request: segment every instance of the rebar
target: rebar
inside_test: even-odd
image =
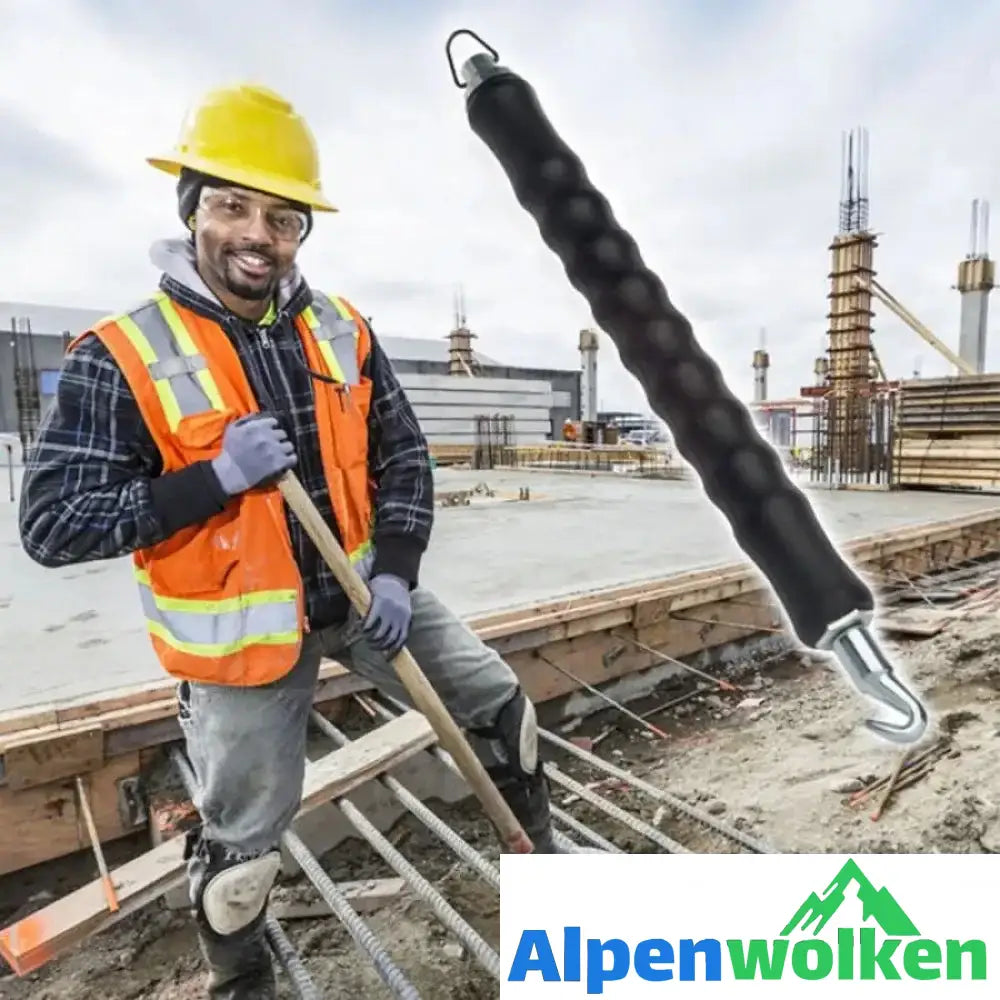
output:
[[[346,799],[338,799],[336,804],[359,833],[408,884],[418,898],[427,904],[447,928],[453,932],[486,970],[499,980],[500,972],[500,957],[489,945],[402,854],[387,839],[354,804]]]
[[[449,826],[396,778],[386,774],[377,779],[383,786],[390,790],[400,803],[446,844],[488,883],[499,892],[500,884],[499,871],[454,830]],[[311,713],[312,720],[320,730],[341,748],[351,742],[347,736],[314,708]]]
[[[654,826],[632,815],[590,789],[561,772],[555,765],[550,764],[545,768],[551,779],[593,806],[628,827],[634,832],[652,841],[669,853],[674,854],[683,854],[692,853],[689,849],[664,834]]]
[[[266,935],[270,946],[278,962],[293,985],[301,1000],[322,1000],[322,997],[300,957],[278,921],[272,914],[268,913],[265,920]]]
[[[420,994],[405,976],[382,945],[374,933],[351,906],[346,897],[337,887],[312,853],[294,831],[286,830],[281,840],[332,911],[341,921],[355,942],[370,958],[380,977],[396,998],[403,1000],[420,1000]]]
[[[277,960],[289,978],[298,996],[303,1000],[320,1000],[321,995],[296,950],[273,915],[267,914],[265,921],[265,935],[269,945]],[[190,798],[194,798],[196,782],[192,767],[181,749],[175,746],[171,749],[170,754]]]
[[[540,734],[543,738],[597,769],[628,784],[658,801],[713,829],[717,832],[757,853],[765,854],[779,853],[764,843],[716,819],[706,812],[604,760],[579,748],[555,734],[545,730],[540,730]]]
[[[667,792],[657,788],[546,730],[539,727],[540,736],[565,749],[579,759],[649,794],[659,802],[673,806],[678,811],[758,853],[778,853],[771,848],[738,830],[719,821],[702,810],[690,805]],[[394,718],[393,712],[377,701],[355,694],[357,702],[386,719]],[[429,749],[436,757],[457,772],[457,767],[440,747],[434,745]],[[390,695],[381,695],[403,711],[407,707]],[[588,833],[581,834],[594,844],[593,836],[601,836],[585,826]],[[679,852],[671,849],[671,853],[689,852],[678,844]],[[552,813],[562,819],[561,809]],[[657,835],[662,836],[661,832],[651,827]]]
[[[626,706],[603,691],[569,671],[536,650],[535,656],[571,680],[582,688],[599,698],[661,740],[669,740],[669,735],[634,712]]]
[[[620,849],[571,815],[553,805],[550,809],[552,816],[577,832],[592,845],[612,853],[623,853]],[[377,701],[368,699],[356,694],[356,699],[365,709],[378,715],[387,721],[394,718],[392,711]],[[586,849],[582,848],[559,831],[554,829],[553,835],[558,847],[565,853],[586,853]],[[433,756],[455,773],[461,776],[459,769],[448,753],[436,745],[432,745],[429,749]],[[405,710],[405,706],[392,696],[383,694],[386,699],[390,701],[401,710]]]
[[[624,853],[621,849],[595,831],[591,829],[582,822],[564,810],[554,805],[550,807],[553,817],[589,842],[594,846],[609,853]]]

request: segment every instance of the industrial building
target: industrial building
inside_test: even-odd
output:
[[[457,310],[453,332],[439,339],[378,334],[415,408],[423,430],[432,444],[474,445],[479,418],[504,418],[510,444],[559,439],[564,421],[582,419],[582,370],[538,369],[510,365],[472,349],[473,334],[465,324],[464,310]],[[108,314],[103,311],[16,302],[0,302],[0,431],[30,441],[55,392],[64,350],[71,338]],[[596,344],[592,350],[594,380],[596,376]]]

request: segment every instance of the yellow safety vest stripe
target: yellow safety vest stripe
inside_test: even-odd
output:
[[[297,592],[293,589],[279,589],[252,592],[235,597],[216,600],[209,600],[156,596],[156,603],[161,609],[191,612],[228,612],[272,602],[295,601]],[[139,584],[152,588],[148,571],[137,567],[134,572],[135,578]]]
[[[135,573],[149,631],[173,647],[197,655],[216,656],[261,643],[272,644],[295,643],[300,631],[296,590],[265,591],[216,601],[193,600],[161,596],[153,592],[146,572],[138,568]]]
[[[194,374],[213,409],[221,412],[225,407],[220,391],[203,357],[198,350],[175,307],[167,295],[161,291],[154,296],[161,313],[174,337],[174,347],[179,348],[185,357],[197,362],[200,366]]]
[[[315,338],[321,355],[326,363],[330,376],[345,385],[356,384],[360,379],[360,371],[357,358],[357,344],[360,337],[360,330],[350,311],[340,298],[314,292],[313,305],[303,310],[303,315]]]
[[[147,627],[150,634],[158,638],[172,648],[193,656],[216,657],[230,655],[254,645],[293,645],[299,641],[298,629],[283,633],[263,635],[245,635],[232,642],[208,643],[194,643],[181,640],[168,628],[155,621],[147,621]]]
[[[144,363],[154,384],[170,429],[176,430],[182,418],[213,409],[220,411],[224,409],[221,395],[205,359],[200,353],[169,298],[162,292],[154,296],[152,301],[132,313],[117,318],[115,322],[130,341]]]

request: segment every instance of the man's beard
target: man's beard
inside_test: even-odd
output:
[[[242,247],[236,250],[226,251],[223,275],[226,286],[231,293],[245,300],[252,301],[263,301],[273,296],[279,283],[276,263],[270,253],[262,249],[254,247]],[[240,254],[252,254],[264,260],[269,268],[269,273],[256,277],[245,270],[237,259]]]

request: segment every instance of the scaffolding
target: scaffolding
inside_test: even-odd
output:
[[[872,400],[872,303],[868,282],[874,277],[873,258],[877,240],[868,227],[868,138],[866,129],[858,128],[843,137],[841,192],[838,233],[829,247],[832,256],[828,337],[829,368],[826,377],[827,393],[821,425],[825,426],[826,438],[821,451],[826,465],[839,480],[856,481],[869,475],[871,470],[872,419],[879,405]]]

